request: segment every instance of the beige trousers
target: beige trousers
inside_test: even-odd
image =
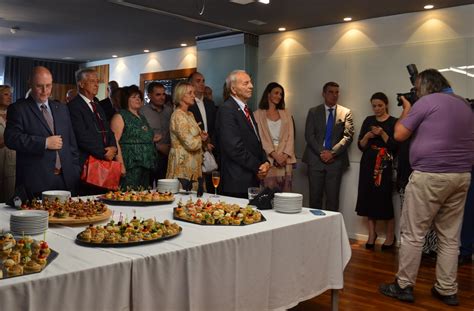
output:
[[[436,270],[436,280],[435,287],[441,295],[451,295],[457,293],[457,281],[456,283],[460,231],[466,197],[470,182],[470,172],[462,173],[429,173],[414,171],[410,176],[408,185],[405,190],[405,197],[400,224],[401,234],[401,244],[399,252],[399,267],[397,275],[398,285],[403,288],[415,285],[421,259],[424,239],[432,223],[438,237],[438,248]]]

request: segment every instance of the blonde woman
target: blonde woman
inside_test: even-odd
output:
[[[294,150],[294,133],[293,120],[291,114],[285,109],[284,90],[282,86],[274,81],[268,84],[263,93],[260,101],[259,108],[254,114],[259,129],[263,147],[267,155],[268,160],[272,165],[267,175],[263,181],[264,186],[272,188],[276,188],[289,193],[292,189],[292,166],[296,161]]]
[[[12,102],[12,90],[10,86],[6,85],[0,85],[0,202],[5,202],[13,195],[15,186],[16,155],[14,150],[11,150],[5,146],[4,139],[4,132],[6,127],[7,113],[7,108]]]
[[[203,143],[207,141],[209,135],[205,132],[202,132],[193,115],[187,109],[195,103],[194,87],[189,82],[181,82],[175,88],[173,96],[173,102],[176,108],[171,117],[170,124],[171,147],[169,155],[167,173],[167,178],[183,178],[197,180],[197,178],[202,176]],[[197,183],[193,183],[193,190],[197,190]]]

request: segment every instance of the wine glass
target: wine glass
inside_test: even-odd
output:
[[[217,171],[213,171],[212,174],[212,182],[215,189],[215,192],[213,196],[211,196],[215,198],[220,197],[217,194],[217,189],[219,185],[220,181],[220,173]]]

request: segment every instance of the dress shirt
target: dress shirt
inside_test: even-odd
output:
[[[84,94],[79,93],[79,94],[84,101],[85,101],[92,112],[94,112],[94,110],[91,104],[90,103],[91,101],[95,101],[93,100],[92,100],[83,95]]]
[[[200,112],[202,117],[204,129],[205,132],[208,132],[207,119],[206,111],[205,108],[203,100],[196,97],[195,100],[195,101]]]
[[[238,98],[231,95],[232,98],[236,101],[240,108],[240,110],[245,117],[247,118],[244,110],[247,105],[244,103],[239,99]],[[260,141],[260,138],[256,130],[256,127],[251,117],[250,116],[250,121],[256,135],[259,141]],[[249,109],[249,114],[250,112],[250,107]]]

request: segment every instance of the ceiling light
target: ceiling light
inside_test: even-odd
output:
[[[265,4],[269,4],[270,2],[270,0],[258,0],[259,3]]]
[[[117,58],[119,56],[115,55],[112,55],[113,58]]]
[[[17,26],[12,27],[10,28],[10,32],[13,34],[15,34],[21,29]]]
[[[345,17],[343,20],[346,22],[352,21],[352,18],[350,17]]]
[[[151,51],[148,49],[144,49],[143,52],[148,53]]]
[[[181,43],[180,45],[181,47],[185,47],[188,45],[185,43]]]
[[[282,31],[280,32],[286,31],[286,28],[284,27],[280,27],[279,26],[278,31]]]
[[[433,9],[434,7],[434,5],[428,4],[429,5],[425,5],[424,8],[425,9],[430,10],[428,9]]]

